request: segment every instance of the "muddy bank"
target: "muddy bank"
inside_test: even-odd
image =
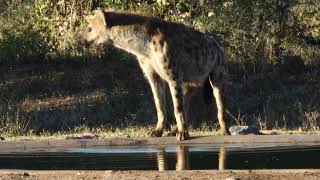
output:
[[[320,143],[320,135],[236,135],[234,136],[217,136],[197,137],[193,137],[189,140],[183,141],[177,141],[175,137],[147,138],[118,138],[96,139],[75,139],[53,140],[18,140],[0,141],[0,152],[6,152],[29,151],[36,151],[40,149],[61,148],[84,147],[111,146],[126,146],[149,145],[153,145],[162,146],[166,145],[189,144],[215,144],[220,145],[224,144],[241,143],[259,144],[260,143],[279,143],[279,145],[291,144],[294,145],[301,145],[316,144]]]

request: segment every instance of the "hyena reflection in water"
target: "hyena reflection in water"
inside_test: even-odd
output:
[[[191,170],[190,168],[191,166],[190,161],[192,152],[189,152],[190,147],[186,147],[186,146],[181,145],[176,147],[176,165],[175,167],[177,171],[186,170]],[[217,170],[225,170],[226,168],[226,160],[227,152],[225,147],[221,146],[220,146],[218,154],[217,152],[218,158],[218,162],[213,161],[208,164],[206,164],[206,168],[215,167],[216,164],[218,164],[217,168],[219,169]],[[159,148],[159,152],[156,153],[158,170],[161,171],[170,170],[169,167],[171,161],[168,159],[170,158],[166,156],[165,148]],[[202,166],[204,165],[202,161],[197,161],[202,163],[203,164],[198,164],[196,163],[198,162],[194,161],[193,167]],[[197,157],[198,158],[196,154],[193,158]]]
[[[166,22],[154,17],[150,17],[127,13],[102,11],[103,10],[96,10],[95,14],[89,22],[88,27],[79,35],[78,40],[84,47],[89,47],[103,43],[109,42],[117,47],[135,55],[144,73],[150,84],[153,93],[158,119],[156,127],[150,134],[153,138],[162,136],[166,119],[165,84],[168,84],[172,98],[175,118],[177,123],[177,129],[176,136],[178,140],[186,140],[189,136],[187,126],[187,114],[190,98],[195,88],[199,87],[205,84],[210,88],[210,92],[214,95],[218,110],[217,115],[222,134],[229,134],[228,129],[225,124],[223,115],[224,111],[223,104],[221,98],[220,89],[225,68],[225,63],[223,59],[223,53],[218,43],[210,36],[206,35],[184,25],[170,22]]]

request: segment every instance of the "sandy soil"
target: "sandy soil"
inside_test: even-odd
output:
[[[69,180],[88,179],[99,179],[112,180],[116,179],[125,180],[132,180],[167,179],[165,180],[174,179],[181,179],[185,180],[194,179],[212,179],[235,180],[287,180],[301,180],[299,179],[313,180],[320,179],[320,170],[240,170],[242,171],[237,170],[217,171],[218,170],[202,171],[161,171],[163,172],[155,171],[23,171],[1,170],[0,173],[0,180],[14,180],[19,179],[30,180],[37,179],[41,180],[50,179]]]

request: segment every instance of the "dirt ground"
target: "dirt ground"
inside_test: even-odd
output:
[[[172,171],[81,171],[77,170],[71,171],[44,171],[22,170],[0,170],[0,180],[19,179],[40,179],[66,179],[70,180],[75,179],[129,179],[145,180],[150,179],[207,179],[240,180],[250,179],[254,180],[267,179],[290,179],[288,180],[304,179],[311,180],[316,179],[320,179],[320,169],[298,169],[277,170],[272,170],[200,170]],[[78,139],[56,140],[22,140],[0,141],[0,152],[5,153],[9,152],[34,151],[51,148],[81,147],[102,146],[106,147],[124,145],[156,145],[187,144],[224,144],[243,143],[248,145],[255,143],[261,144],[266,143],[279,143],[279,145],[290,144],[297,145],[316,144],[320,144],[320,135],[247,135],[245,136],[223,136],[195,137],[190,140],[180,142],[176,141],[174,137],[169,137],[142,139],[124,138],[96,139]]]
[[[219,171],[215,170],[177,171],[112,171],[24,171],[0,170],[0,180],[15,180],[19,179],[28,180],[39,179],[37,180],[54,179],[64,180],[93,179],[98,179],[113,180],[117,179],[124,180],[146,180],[155,179],[159,180],[164,179],[168,180],[175,179],[181,179],[185,180],[194,179],[203,179],[242,180],[287,180],[301,180],[299,179],[313,180],[320,179],[320,170],[231,170]]]

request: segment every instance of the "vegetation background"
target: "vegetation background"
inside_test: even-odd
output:
[[[0,134],[7,136],[86,131],[114,131],[128,128],[149,128],[155,125],[156,117],[151,92],[133,56],[115,48],[106,46],[85,50],[75,42],[75,36],[85,25],[85,17],[98,7],[104,7],[138,12],[159,17],[165,20],[183,23],[198,30],[215,36],[222,43],[228,63],[229,76],[224,91],[228,123],[232,125],[254,125],[262,129],[300,129],[310,131],[318,131],[320,122],[320,0],[180,0],[11,0],[0,0]],[[217,130],[217,124],[214,105],[205,106],[200,91],[192,98],[190,126],[196,130]],[[173,116],[169,113],[168,128],[173,122]]]

